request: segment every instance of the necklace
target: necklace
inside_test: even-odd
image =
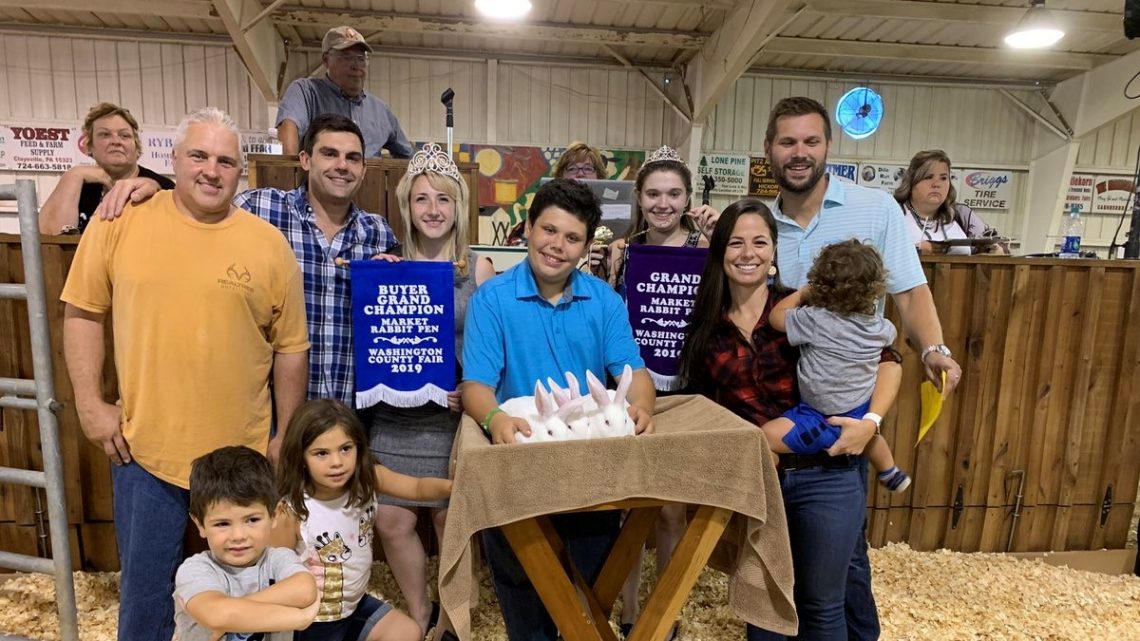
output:
[[[919,215],[912,205],[908,201],[906,208],[923,234],[926,240],[934,240],[931,231],[938,232],[941,230],[942,224],[936,220],[925,219]],[[945,232],[942,232],[942,236],[945,237]]]

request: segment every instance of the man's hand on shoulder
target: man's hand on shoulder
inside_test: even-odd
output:
[[[145,201],[152,197],[162,189],[155,180],[148,178],[133,178],[116,182],[104,196],[94,215],[105,220],[112,220],[121,216],[127,204],[137,204]]]

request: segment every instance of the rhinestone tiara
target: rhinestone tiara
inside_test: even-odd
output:
[[[426,143],[423,148],[415,153],[410,160],[407,169],[407,173],[412,176],[416,176],[428,172],[428,171],[450,177],[457,182],[462,182],[462,177],[456,165],[446,152],[436,143]]]
[[[656,162],[671,161],[678,162],[684,164],[683,160],[676,150],[668,146],[663,146],[650,154],[646,160],[645,165],[651,164]]]

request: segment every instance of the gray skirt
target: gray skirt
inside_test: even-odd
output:
[[[448,478],[449,457],[461,415],[451,413],[448,409],[432,404],[417,408],[397,408],[382,403],[371,408],[370,437],[370,447],[378,462],[393,471],[415,477]],[[448,501],[410,501],[381,494],[378,498],[379,504],[444,508],[448,506]]]

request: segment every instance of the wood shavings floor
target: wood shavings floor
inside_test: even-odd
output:
[[[1140,578],[1089,573],[990,554],[964,554],[948,552],[918,553],[901,544],[871,551],[875,589],[883,627],[883,641],[1126,641],[1140,638]],[[14,634],[45,641],[59,639],[51,578],[38,575],[20,575],[0,585],[0,634]],[[726,608],[727,583],[723,574],[706,569],[683,611],[682,639],[689,641],[738,641],[743,639],[743,627]],[[75,574],[82,641],[114,641],[118,591],[116,574]],[[483,601],[472,617],[477,641],[505,641],[505,634],[486,572],[480,573]],[[389,595],[399,608],[403,603],[385,563],[375,565],[370,588],[377,595]],[[654,577],[652,554],[647,555],[644,577]]]

